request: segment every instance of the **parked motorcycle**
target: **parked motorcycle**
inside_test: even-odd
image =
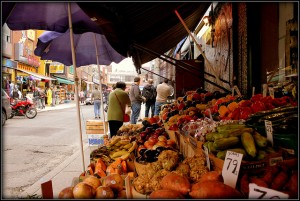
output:
[[[26,98],[14,100],[11,103],[12,112],[9,118],[10,119],[14,117],[15,116],[25,116],[30,119],[31,119],[35,118],[37,114],[37,110],[34,106],[32,99],[28,98],[30,97],[24,97]]]

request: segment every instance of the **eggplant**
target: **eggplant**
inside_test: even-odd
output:
[[[164,149],[165,151],[165,147],[160,146],[155,149],[158,153],[161,153]]]
[[[142,150],[141,148],[139,152],[140,156],[143,156],[145,151],[148,149],[144,148]]]

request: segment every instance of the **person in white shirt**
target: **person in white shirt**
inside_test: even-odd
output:
[[[155,115],[159,115],[160,111],[161,111],[161,107],[165,104],[167,104],[167,99],[172,93],[171,87],[166,83],[168,83],[168,79],[165,78],[163,82],[163,83],[157,85],[156,91],[157,93],[155,105]]]

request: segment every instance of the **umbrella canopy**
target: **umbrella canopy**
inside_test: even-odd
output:
[[[74,42],[76,57],[76,64],[78,67],[93,64],[97,64],[97,60],[96,56],[94,34],[96,37],[97,44],[99,63],[101,65],[109,65],[113,62],[118,63],[126,58],[114,50],[106,39],[107,38],[103,35],[90,32],[86,32],[81,34],[74,34]],[[42,60],[54,60],[69,66],[73,64],[72,58],[72,54],[70,50],[70,35],[69,30],[64,33],[60,33],[52,31],[47,31],[42,34],[38,39],[37,47],[34,51],[34,54],[41,57]]]
[[[5,22],[11,30],[24,30],[33,29],[54,31],[64,33],[69,29],[68,16],[68,2],[2,2],[2,27]],[[93,32],[101,34],[103,33],[101,27],[97,26],[97,24],[91,20],[89,16],[75,3],[70,3],[71,9],[71,13],[73,28],[73,32],[77,34],[87,32]]]

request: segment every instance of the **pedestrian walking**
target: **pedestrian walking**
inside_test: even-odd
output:
[[[55,107],[57,97],[56,99],[56,91],[55,87],[50,89],[52,89],[52,105],[50,106]]]
[[[108,112],[107,114],[110,132],[110,137],[117,135],[117,132],[124,122],[123,121],[124,112],[130,116],[131,110],[130,111],[131,103],[129,96],[127,92],[125,92],[126,87],[125,83],[120,81],[116,83],[116,87],[114,91],[112,91],[109,95],[109,99]]]
[[[131,124],[136,124],[139,116],[140,114],[141,108],[141,104],[145,102],[146,100],[146,98],[141,95],[141,92],[139,88],[140,82],[140,77],[136,77],[134,78],[134,82],[131,86],[129,95],[131,102],[131,108],[132,112],[131,117]]]
[[[44,90],[40,89],[39,91],[40,97],[42,108],[43,110],[45,107],[45,95]]]
[[[156,90],[157,93],[155,105],[155,115],[159,115],[160,111],[161,111],[161,107],[165,104],[167,104],[167,99],[172,93],[171,87],[166,83],[168,83],[168,79],[165,78],[163,82],[163,83],[157,85]]]
[[[155,109],[156,91],[155,87],[153,85],[153,81],[152,79],[148,79],[148,84],[143,88],[142,95],[143,96],[146,98],[145,109],[145,117],[149,117],[149,112],[151,108],[151,117],[155,116],[154,115]]]
[[[91,96],[91,101],[95,102],[94,103],[94,111],[95,119],[100,119],[100,111],[101,99],[101,95],[100,91],[99,91],[97,86],[94,87],[96,88],[92,91]]]
[[[83,105],[84,104],[85,98],[85,94],[83,90],[82,89],[79,93],[80,101]]]
[[[48,106],[51,106],[52,104],[52,87],[49,87],[46,94],[47,94],[47,102]]]

